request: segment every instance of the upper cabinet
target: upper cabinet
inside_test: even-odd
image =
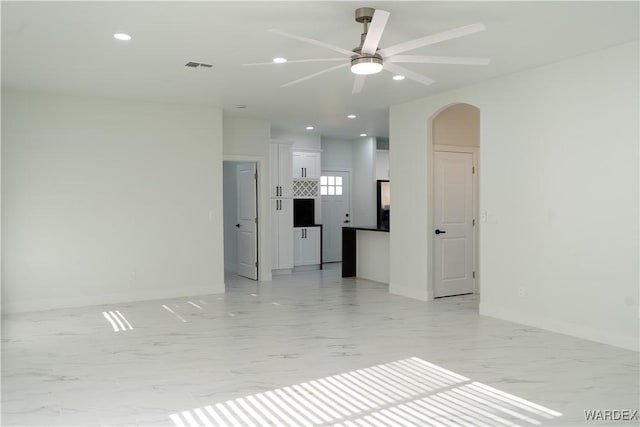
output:
[[[303,151],[293,151],[293,178],[312,178],[319,179],[321,172],[321,157],[319,152]]]
[[[288,144],[270,144],[270,169],[271,173],[270,180],[270,194],[272,198],[278,197],[287,198],[293,197],[292,176],[292,147]]]

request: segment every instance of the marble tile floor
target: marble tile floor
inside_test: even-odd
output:
[[[366,426],[371,425],[621,425],[639,425],[638,421],[585,421],[585,410],[637,410],[639,396],[638,353],[478,315],[478,297],[464,296],[422,302],[388,294],[387,285],[358,279],[341,279],[338,264],[321,271],[301,272],[260,283],[228,275],[226,294],[138,302],[8,315],[2,317],[2,425],[77,426],[312,425]]]

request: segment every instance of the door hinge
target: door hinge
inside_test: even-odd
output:
[[[474,270],[473,274],[473,278],[477,277],[476,276],[476,272]]]
[[[257,269],[258,265],[258,261],[255,262],[255,266]]]
[[[257,180],[258,175],[256,171],[254,174],[254,180]]]
[[[258,224],[258,219],[256,216],[255,220],[255,224]]]
[[[472,226],[475,226],[476,221],[474,218],[472,221]]]
[[[475,174],[475,167],[472,167],[472,174]]]

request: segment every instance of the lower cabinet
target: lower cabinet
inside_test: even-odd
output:
[[[294,266],[315,265],[321,264],[321,227],[296,227],[294,230]]]

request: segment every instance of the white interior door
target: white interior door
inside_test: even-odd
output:
[[[238,214],[237,231],[237,244],[238,274],[257,281],[257,222],[256,163],[244,163],[237,166],[237,198],[238,202],[237,209]]]
[[[435,273],[434,296],[437,297],[473,293],[473,153],[443,152],[434,152],[434,181],[433,185],[434,213],[434,269]]]
[[[342,226],[350,224],[350,176],[349,172],[328,171],[322,171],[320,182],[321,203],[322,207],[323,241],[323,262],[342,262]]]

